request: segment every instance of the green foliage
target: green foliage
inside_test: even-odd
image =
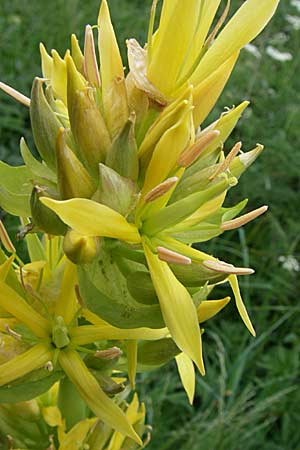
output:
[[[208,245],[208,250],[224,260],[229,253],[232,264],[254,267],[257,273],[250,279],[246,276],[241,287],[257,330],[258,338],[252,340],[233,317],[236,313],[232,305],[215,321],[213,330],[204,334],[206,353],[207,377],[198,379],[196,400],[194,410],[189,406],[175,369],[172,365],[156,373],[144,374],[139,377],[138,389],[146,400],[148,411],[148,422],[154,426],[153,440],[148,449],[170,450],[176,448],[183,450],[252,450],[257,447],[266,450],[293,450],[298,447],[300,438],[299,421],[299,408],[300,394],[295,388],[299,374],[299,306],[298,301],[300,242],[299,216],[300,204],[300,136],[299,132],[300,110],[299,46],[300,35],[287,20],[286,15],[300,16],[300,12],[288,1],[283,0],[270,26],[254,43],[261,56],[257,57],[244,50],[234,74],[210,119],[216,118],[223,109],[246,99],[251,101],[229,144],[242,139],[245,150],[253,147],[258,140],[265,145],[266,150],[256,163],[240,181],[238,199],[235,194],[230,200],[236,203],[248,195],[251,199],[249,210],[268,203],[270,210],[264,217],[238,231],[228,232]],[[54,47],[62,51],[73,30],[80,30],[78,37],[82,43],[85,23],[95,24],[98,1],[60,0],[33,2],[14,0],[2,0],[0,6],[0,28],[2,39],[0,43],[1,62],[0,79],[29,96],[33,76],[40,74],[39,41],[43,41],[49,50]],[[19,137],[23,133],[33,149],[29,128],[28,110],[0,92],[0,158],[10,163],[20,164]],[[134,35],[144,43],[150,0],[110,0],[110,6],[122,49],[125,55],[125,39]],[[291,52],[293,60],[282,62],[271,58],[265,51],[269,44],[280,51]],[[13,240],[19,225],[10,218],[5,221]],[[243,2],[234,0],[232,10]],[[203,243],[200,249],[207,249]]]

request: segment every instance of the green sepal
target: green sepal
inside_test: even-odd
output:
[[[10,383],[7,385],[0,387],[0,403],[13,403],[30,400],[42,394],[50,389],[52,385],[62,378],[64,374],[62,371],[55,371],[49,374],[45,369],[39,369],[19,379],[15,382]]]
[[[120,355],[107,359],[108,358],[103,358],[90,354],[85,357],[84,361],[87,366],[92,369],[99,371],[106,371],[114,368],[117,364],[119,360],[120,356]]]
[[[125,217],[128,217],[133,210],[136,203],[137,202],[138,188],[135,182],[128,178],[122,176],[114,170],[103,164],[99,164],[99,186],[92,199],[109,207],[120,213]]]
[[[30,109],[30,115],[33,135],[35,143],[40,155],[50,168],[54,170],[56,169],[56,162],[55,151],[57,134],[61,125],[54,112],[51,108],[44,94],[43,86],[44,80],[35,77],[32,87]]]
[[[116,383],[111,377],[107,376],[100,372],[95,370],[91,370],[92,373],[99,383],[103,391],[109,396],[113,396],[120,393],[124,391],[125,387],[124,385]]]
[[[38,229],[49,234],[54,235],[63,235],[67,232],[67,227],[55,213],[44,205],[43,205],[39,199],[41,197],[53,197],[53,194],[48,192],[47,188],[38,187],[34,187],[31,196],[30,200],[31,210],[31,215],[33,223]]]
[[[106,160],[106,165],[112,168],[122,176],[130,179],[136,181],[138,177],[139,169],[138,155],[137,150],[137,146],[134,132],[135,120],[134,116],[131,116],[126,123],[123,128],[119,135],[115,139],[107,155]]]
[[[171,338],[165,338],[155,341],[145,341],[139,342],[138,347],[138,365],[144,366],[154,366],[153,368],[163,365],[167,363],[181,352],[175,343]]]
[[[44,184],[50,183],[55,185],[57,181],[56,174],[44,164],[35,159],[28,147],[24,138],[21,138],[20,145],[20,149],[22,157],[27,168],[33,175],[33,176],[37,177],[44,182]]]
[[[209,269],[205,268],[202,264],[193,263],[189,265],[169,264],[177,279],[183,284],[188,287],[199,287],[204,286],[207,282],[210,284],[215,284],[227,278],[228,274],[218,273]]]
[[[26,166],[13,167],[1,161],[0,162],[0,207],[9,213],[13,215],[26,217],[30,216],[30,208],[29,201],[32,188],[32,182],[31,184],[32,175]]]

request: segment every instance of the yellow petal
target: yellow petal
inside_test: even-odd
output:
[[[193,92],[193,101],[195,108],[193,112],[194,122],[196,128],[202,123],[212,109],[223,90],[231,74],[240,53],[235,53],[199,84],[196,87]]]
[[[226,298],[218,300],[212,300],[202,301],[200,305],[198,306],[197,310],[199,323],[202,323],[207,320],[211,318],[217,314],[219,312],[229,303],[230,299],[230,297],[226,297]]]
[[[124,72],[123,65],[118,45],[111,21],[108,6],[106,0],[102,0],[98,19],[99,33],[99,40],[100,64],[102,87],[103,102],[105,114],[112,137],[115,137],[123,127],[129,115],[128,110],[126,89],[124,81]]]
[[[25,352],[17,356],[5,363],[0,366],[0,387],[15,380],[31,372],[36,369],[43,367],[46,363],[52,359],[53,353],[48,345],[44,344],[38,344]]]
[[[16,250],[12,242],[11,241],[9,236],[6,230],[4,225],[0,219],[0,241],[3,245],[7,252],[11,253],[15,253],[16,251]]]
[[[106,206],[87,199],[73,199],[65,201],[57,201],[43,196],[40,200],[51,209],[69,226],[81,234],[88,236],[98,236],[115,238],[132,243],[139,243],[141,239],[137,229],[133,224],[129,224],[123,216]]]
[[[186,353],[181,353],[175,357],[180,377],[184,388],[188,397],[190,403],[192,406],[193,402],[195,393],[195,371],[193,363],[190,357]]]
[[[67,349],[60,352],[59,357],[59,361],[62,367],[71,381],[76,387],[81,396],[85,401],[94,414],[114,429],[131,438],[140,445],[142,445],[141,440],[132,427],[122,410],[118,407],[114,401],[105,395],[94,376],[89,371],[80,357],[75,351]]]
[[[48,406],[42,408],[42,414],[45,421],[50,427],[62,426],[63,423],[61,413],[58,407],[56,406]]]
[[[0,281],[0,306],[2,307],[13,316],[17,318],[21,322],[22,322],[37,336],[42,338],[49,336],[50,326],[48,321],[37,312],[21,297],[12,289],[2,281]]]
[[[67,107],[67,72],[66,63],[55,50],[52,50],[53,63],[52,76],[52,80],[51,80],[54,93],[57,98],[61,100]]]
[[[267,24],[275,12],[275,11],[280,0],[247,0],[240,8],[228,23],[204,56],[201,61],[190,80],[195,85],[201,82],[234,54],[255,38],[263,29]]]
[[[110,325],[94,325],[85,325],[75,328],[70,332],[72,344],[77,345],[82,345],[101,340],[118,340],[129,339],[158,340],[163,338],[167,336],[168,332],[167,328],[159,329],[152,329],[143,327],[134,329],[121,329],[114,327]]]
[[[78,304],[75,291],[75,286],[78,282],[77,277],[77,269],[75,264],[68,260],[66,260],[65,265],[61,286],[59,297],[57,301],[56,310],[56,316],[62,316],[66,325],[70,324],[76,313],[78,309]]]
[[[186,54],[191,43],[198,20],[200,4],[199,0],[189,0],[188,2],[180,0],[171,0],[177,5],[168,11],[171,14],[167,14],[166,7],[163,15],[162,22],[154,43],[151,61],[148,67],[147,74],[150,81],[161,91],[167,95],[171,95],[173,91],[181,69],[185,60]]]
[[[5,281],[6,278],[13,262],[15,258],[15,257],[13,254],[11,257],[7,259],[4,263],[0,265],[0,281]]]
[[[51,80],[52,76],[53,66],[53,61],[52,57],[48,54],[44,45],[42,44],[44,43],[40,43],[40,52],[41,56],[42,68],[43,77],[49,80]]]
[[[59,450],[80,450],[84,448],[83,444],[90,430],[98,419],[92,418],[94,419],[86,419],[81,421],[74,426],[68,433],[64,435],[60,443]]]
[[[158,256],[153,254],[146,244],[144,248],[153,284],[159,299],[163,317],[172,337],[179,348],[191,358],[196,364],[203,375],[205,373],[202,352],[201,336],[196,309],[190,295],[186,289],[177,279],[169,267],[167,263],[159,260]]]
[[[236,305],[240,315],[244,323],[248,329],[250,333],[254,336],[256,336],[256,333],[252,324],[241,296],[237,277],[236,275],[231,275],[227,278],[230,284],[235,297]]]

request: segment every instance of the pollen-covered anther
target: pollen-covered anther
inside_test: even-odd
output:
[[[266,205],[259,208],[239,217],[235,219],[224,222],[221,226],[222,231],[232,230],[240,227],[246,224],[255,219],[266,212],[268,210],[268,206]]]
[[[110,348],[105,350],[100,350],[96,352],[94,356],[99,359],[112,360],[121,356],[122,356],[123,353],[121,349],[120,348],[115,346],[115,347]]]
[[[210,130],[202,136],[191,146],[184,151],[180,156],[177,162],[179,166],[188,168],[210,144],[220,135],[220,130]]]
[[[169,178],[155,187],[147,193],[144,199],[145,203],[148,203],[153,201],[161,197],[165,194],[173,187],[174,187],[178,180],[178,177],[174,176]]]
[[[204,262],[203,260],[203,266],[207,268],[216,272],[223,273],[239,275],[249,275],[254,273],[254,270],[251,268],[246,268],[236,267],[230,264],[229,264],[222,261],[205,260]]]
[[[9,95],[22,104],[28,107],[30,106],[30,98],[22,94],[18,91],[14,89],[8,85],[2,82],[0,82],[0,89],[2,90]]]
[[[189,265],[193,262],[190,258],[161,246],[158,246],[157,249],[159,259],[166,262],[176,264],[185,265]]]
[[[49,372],[51,372],[55,369],[54,368],[52,361],[48,361],[45,365],[45,367],[44,365],[45,369]]]
[[[226,171],[230,166],[234,159],[238,154],[241,150],[242,144],[242,142],[237,142],[231,150],[226,157],[226,158],[221,164],[216,171],[209,179],[210,180],[212,180],[222,173]]]
[[[5,325],[4,323],[4,328],[7,334],[11,336],[13,338],[19,341],[23,339],[22,338],[21,334],[18,333],[11,329],[7,323]]]

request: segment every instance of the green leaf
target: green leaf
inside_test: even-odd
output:
[[[45,369],[41,369],[33,372],[32,373],[21,378],[16,382],[11,383],[8,385],[0,387],[0,403],[13,403],[31,400],[49,390],[53,384],[59,380],[64,375],[62,371],[56,371],[50,374],[46,373]]]
[[[31,217],[30,202],[30,194],[23,194],[25,195],[13,193],[1,186],[0,189],[0,207],[10,214],[17,216],[26,217]]]

